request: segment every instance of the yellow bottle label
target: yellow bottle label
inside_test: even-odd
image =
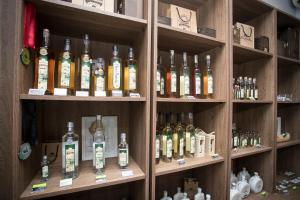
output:
[[[167,136],[162,136],[162,153],[165,157],[167,154]]]
[[[174,133],[173,136],[173,147],[174,153],[178,153],[178,133]]]

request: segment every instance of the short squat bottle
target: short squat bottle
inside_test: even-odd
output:
[[[41,163],[41,180],[42,182],[46,182],[48,180],[49,174],[49,162],[46,154],[45,156],[44,154],[43,159]]]
[[[118,163],[121,169],[126,169],[128,167],[129,161],[129,154],[128,145],[126,141],[126,133],[121,133],[121,139],[118,150]]]
[[[96,118],[96,123],[97,123],[96,127],[96,131],[94,135],[93,142],[93,165],[96,171],[97,176],[98,175],[103,173],[104,172],[105,162],[105,139],[104,130],[102,122],[102,117],[101,115],[97,115]]]
[[[62,165],[63,177],[66,178],[73,178],[73,179],[78,177],[78,164],[79,158],[78,160],[79,153],[78,155],[79,150],[78,141],[79,141],[79,137],[78,135],[74,133],[74,123],[72,122],[68,122],[67,127],[67,133],[63,136],[62,141]]]

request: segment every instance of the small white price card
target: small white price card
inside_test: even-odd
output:
[[[59,96],[67,96],[67,89],[65,88],[54,88],[54,95]]]
[[[122,171],[122,176],[124,177],[133,176],[134,175],[132,170],[124,170],[126,171]]]
[[[129,96],[131,97],[135,97],[139,98],[140,96],[140,94],[138,93],[130,93]]]
[[[113,90],[112,92],[112,96],[118,97],[122,97],[123,96],[123,92],[120,90]]]
[[[76,91],[76,96],[87,97],[89,96],[89,92],[87,91]]]
[[[95,96],[98,97],[105,97],[106,95],[106,91],[95,91]]]
[[[67,178],[69,179],[64,179],[60,180],[60,187],[63,187],[72,185],[72,178]]]
[[[106,182],[106,175],[104,174],[100,174],[102,175],[96,175],[96,181],[97,183]]]
[[[30,88],[28,94],[31,95],[39,95],[42,96],[40,95],[45,95],[45,91],[47,90],[43,89],[36,89]]]

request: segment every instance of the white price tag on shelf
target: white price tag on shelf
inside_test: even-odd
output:
[[[42,96],[40,95],[45,95],[46,90],[44,89],[36,89],[30,88],[28,94],[31,95],[37,95]]]
[[[89,92],[87,91],[76,91],[76,96],[84,97],[88,97],[89,96]]]
[[[134,175],[132,170],[124,170],[126,171],[122,171],[122,176],[124,177],[133,176]]]
[[[140,98],[140,94],[138,93],[130,93],[129,96],[131,97],[135,97]]]
[[[122,97],[123,96],[123,92],[120,90],[113,90],[112,92],[112,96],[117,97]]]
[[[60,180],[60,187],[64,187],[72,185],[72,178],[67,178],[69,179],[64,179]]]
[[[98,97],[103,97],[107,96],[106,93],[106,91],[95,91],[95,96]]]
[[[54,88],[54,95],[59,96],[67,96],[67,89],[65,88]]]
[[[99,183],[106,182],[106,175],[104,174],[100,174],[102,175],[97,175],[96,178],[96,182]]]

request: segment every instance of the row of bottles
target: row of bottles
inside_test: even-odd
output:
[[[178,193],[174,194],[173,198],[169,197],[167,191],[164,191],[163,198],[162,196],[161,200],[191,200],[189,199],[198,200],[211,200],[211,196],[210,194],[206,194],[206,195],[202,192],[202,188],[199,187],[197,190],[197,193],[192,197],[194,198],[189,198],[187,193],[185,192],[181,192],[181,188],[179,187],[177,188],[177,192]]]
[[[162,64],[162,58],[160,55],[158,58],[157,66],[156,89],[158,97],[174,97],[172,98],[181,97],[209,98],[212,98],[214,88],[213,83],[213,74],[211,64],[211,59],[210,55],[206,55],[206,62],[205,71],[201,72],[198,60],[198,55],[194,55],[194,67],[190,67],[188,64],[188,59],[186,51],[183,54],[183,62],[181,67],[175,66],[175,51],[170,49],[170,66],[165,68]]]
[[[67,127],[67,132],[62,138],[62,172],[63,178],[77,178],[79,174],[79,137],[74,131],[74,122],[68,122]],[[105,164],[106,164],[105,151],[105,139],[104,128],[102,122],[102,116],[97,114],[96,119],[96,128],[95,132],[93,136],[93,166],[95,170],[95,175],[100,175],[104,174]],[[128,145],[126,141],[126,133],[121,133],[120,138],[120,142],[118,148],[118,164],[121,169],[127,169],[129,162],[129,152]],[[42,169],[42,181],[46,181],[49,176],[49,163],[46,154],[43,158],[41,165]]]
[[[240,77],[236,79],[234,77],[233,82],[233,97],[234,99],[243,100],[258,100],[258,89],[256,81],[256,78],[248,77],[244,77],[240,76]]]
[[[185,157],[189,158],[198,157],[202,157],[206,154],[212,155],[215,154],[215,137],[214,133],[207,134],[200,129],[194,127],[193,122],[193,113],[188,113],[188,119],[186,122],[184,113],[177,113],[177,115],[170,113],[162,114],[164,113],[158,113],[157,117],[156,140],[156,163],[158,164],[161,158],[165,162],[171,162],[173,158],[177,160]]]
[[[64,48],[60,54],[58,60],[58,64],[56,67],[54,54],[48,52],[50,34],[48,29],[43,29],[43,43],[39,50],[38,54],[36,58],[35,67],[34,88],[38,89],[45,90],[47,94],[54,94],[54,87],[67,89],[67,95],[74,95],[76,91],[87,92],[88,95],[103,96],[109,95],[114,96],[124,96],[122,95],[130,96],[131,94],[137,94],[138,90],[138,77],[137,62],[134,57],[134,50],[131,48],[128,49],[128,56],[123,68],[123,61],[119,56],[119,51],[118,46],[114,45],[111,59],[107,69],[104,58],[98,58],[92,59],[90,53],[89,47],[90,45],[89,36],[85,33],[83,40],[83,50],[77,67],[75,67],[75,60],[72,55],[71,42],[70,38],[66,38]],[[55,74],[57,74],[56,80],[55,78]]]
[[[234,122],[232,132],[232,147],[233,149],[238,148],[255,147],[259,147],[261,144],[261,138],[260,134],[257,133],[259,132],[252,130],[244,130],[236,129],[236,126]]]
[[[254,172],[254,175],[251,177],[249,173],[246,169],[247,168],[243,168],[243,170],[239,172],[237,177],[232,171],[231,174],[231,179],[230,184],[231,182],[230,196],[230,200],[240,200],[245,198],[249,196],[251,191],[253,193],[258,193],[262,191],[263,187],[263,181],[260,177],[257,172]]]

